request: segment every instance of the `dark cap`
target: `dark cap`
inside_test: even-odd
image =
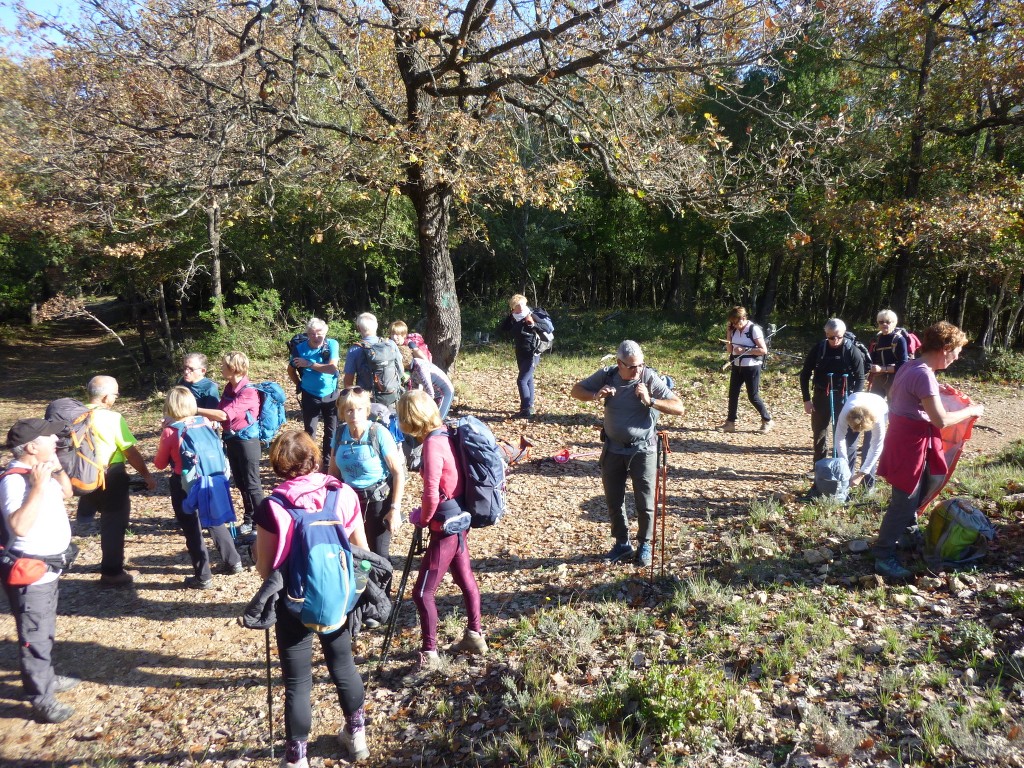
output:
[[[17,421],[8,432],[7,443],[7,448],[13,448],[30,443],[38,437],[58,434],[61,430],[61,426],[45,419],[39,418],[28,418]]]

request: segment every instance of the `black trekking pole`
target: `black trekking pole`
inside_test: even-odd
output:
[[[380,677],[387,659],[391,644],[395,634],[404,597],[404,593],[411,570],[413,559],[424,552],[423,539],[423,528],[415,527],[409,551],[399,584],[397,597],[390,615],[382,646],[377,675]]]
[[[272,681],[271,666],[270,643],[270,627],[265,628],[265,649],[267,688],[268,721],[269,733],[269,744],[270,758],[274,760],[274,740],[273,719],[272,696]]]

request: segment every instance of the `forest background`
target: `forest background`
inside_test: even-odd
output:
[[[817,326],[831,315],[870,325],[876,310],[891,306],[909,328],[946,318],[963,326],[986,352],[1017,345],[1024,313],[1024,275],[1021,180],[1024,169],[1024,6],[1009,0],[913,2],[712,0],[690,3],[444,1],[215,3],[198,0],[72,3],[57,16],[10,3],[20,23],[6,33],[0,64],[0,320],[24,319],[55,296],[42,318],[72,312],[83,289],[112,291],[130,300],[145,352],[170,355],[200,315],[225,334],[229,321],[288,309],[339,319],[363,310],[420,321],[437,361],[448,368],[462,344],[462,306],[493,308],[515,291],[546,307],[665,309],[687,321],[741,302],[761,321],[793,319]]]

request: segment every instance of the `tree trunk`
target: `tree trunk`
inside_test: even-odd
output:
[[[685,265],[684,253],[680,250],[673,259],[673,265],[668,286],[666,292],[663,307],[664,311],[679,310],[681,307],[681,287]]]
[[[422,176],[414,186],[411,198],[417,216],[419,249],[424,281],[423,289],[427,320],[425,336],[433,355],[433,362],[446,372],[455,361],[461,344],[461,316],[449,246],[449,229],[452,192],[448,186],[427,184]]]
[[[173,355],[174,344],[172,331],[168,314],[165,295],[165,287],[163,281],[157,282],[156,295],[156,304],[159,320],[165,342],[166,357],[170,360]]]
[[[994,302],[986,305],[986,321],[984,330],[980,340],[982,346],[986,352],[991,351],[994,341],[998,326],[999,317],[1000,317],[1008,288],[1010,277],[1008,273],[999,286],[999,290]]]
[[[775,254],[772,259],[763,294],[755,312],[755,318],[760,325],[765,325],[774,310],[782,268],[784,261],[784,251],[780,248]]]
[[[147,336],[140,297],[133,282],[129,282],[127,288],[130,311],[138,334],[143,360],[147,366],[152,366],[153,359]]]
[[[905,200],[912,200],[918,197],[924,172],[923,154],[927,132],[926,100],[935,49],[938,44],[937,21],[949,7],[950,2],[941,2],[927,18],[927,25],[921,57],[918,85],[911,125],[907,175],[903,196]],[[899,316],[905,316],[909,305],[910,278],[914,264],[913,254],[909,246],[901,244],[896,247],[893,276],[892,310]]]
[[[219,203],[211,192],[211,201],[207,208],[208,237],[211,250],[211,290],[218,323],[222,327],[226,329],[227,325],[222,290],[221,263],[220,253],[221,245],[221,225]]]

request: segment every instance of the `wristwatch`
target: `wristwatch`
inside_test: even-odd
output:
[[[652,397],[651,400],[650,405],[649,407],[653,409],[655,408],[657,401],[656,399]]]

